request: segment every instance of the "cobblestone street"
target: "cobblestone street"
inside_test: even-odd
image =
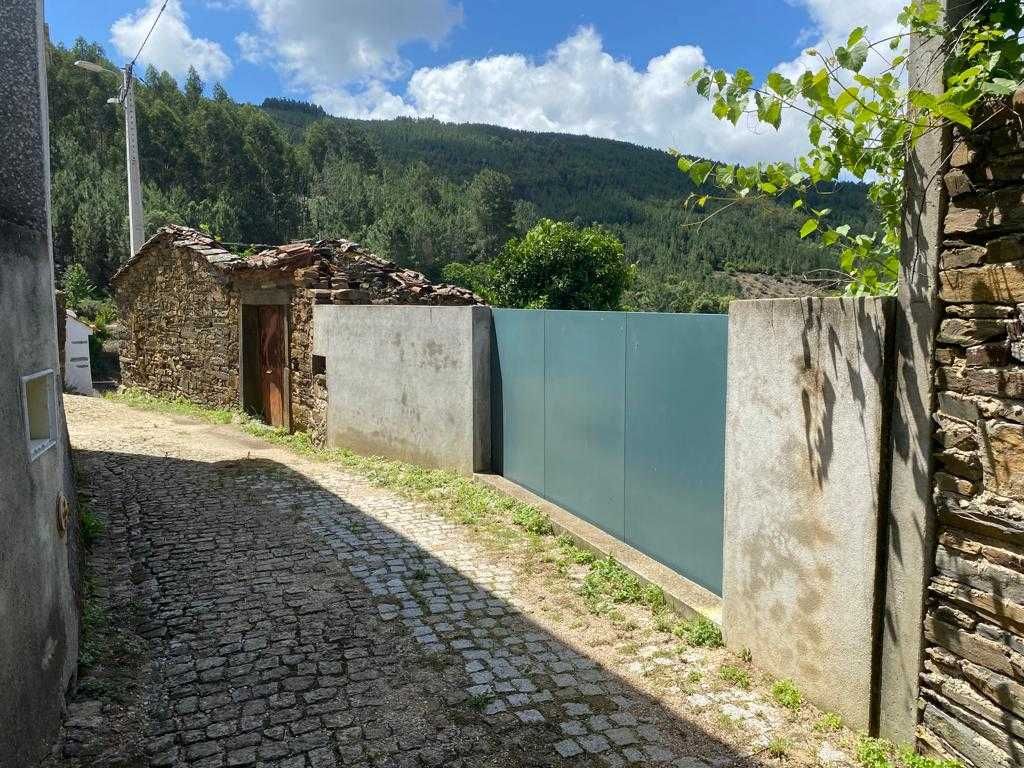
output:
[[[285,768],[343,766],[747,765],[735,750],[630,683],[625,669],[610,668],[567,634],[546,628],[520,593],[516,571],[478,546],[466,530],[423,505],[404,500],[326,463],[314,462],[235,431],[162,414],[140,412],[100,399],[66,398],[79,476],[107,527],[92,559],[96,587],[113,615],[131,615],[121,634],[128,648],[136,634],[134,660],[140,671],[116,695],[87,678],[71,709],[63,744],[64,765],[236,766],[263,765]]]

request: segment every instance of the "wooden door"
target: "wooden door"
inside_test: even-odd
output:
[[[259,378],[263,417],[269,425],[281,427],[286,426],[285,419],[284,380],[286,373],[285,324],[284,306],[258,306],[259,347]]]

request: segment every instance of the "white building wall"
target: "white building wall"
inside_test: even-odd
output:
[[[66,320],[67,328],[65,348],[65,388],[70,391],[81,394],[93,394],[89,346],[89,336],[93,333],[90,327],[74,317],[69,313]]]

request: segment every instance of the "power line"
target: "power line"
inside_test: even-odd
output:
[[[141,54],[163,12],[167,6],[169,0],[164,0],[152,24],[135,56],[128,66],[128,70],[132,70],[137,60]]]

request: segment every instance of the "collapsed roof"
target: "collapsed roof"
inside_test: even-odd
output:
[[[211,267],[227,276],[272,275],[286,273],[309,287],[325,287],[328,282],[333,289],[361,289],[369,291],[374,303],[403,303],[404,296],[416,303],[439,304],[482,304],[482,300],[469,290],[451,285],[434,283],[421,273],[400,267],[377,256],[357,243],[345,239],[306,240],[265,248],[253,253],[240,254],[227,249],[221,242],[201,231],[178,225],[166,225],[159,230],[111,277],[114,284],[147,255],[163,248],[185,249],[205,259]]]

